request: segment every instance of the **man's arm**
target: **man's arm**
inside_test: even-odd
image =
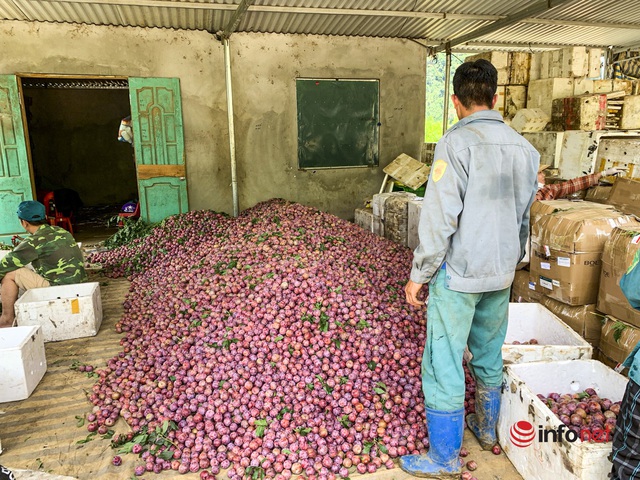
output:
[[[547,185],[539,189],[536,195],[536,200],[551,200],[564,197],[571,194],[598,184],[599,180],[602,176],[602,172],[592,174],[569,180],[563,183]]]
[[[432,167],[425,194],[421,216],[418,228],[419,232],[420,244],[415,248],[410,280],[418,284],[427,283],[440,267],[448,250],[451,236],[458,229],[458,218],[463,208],[463,200],[467,182],[467,174],[457,154],[447,142],[443,140],[437,144]]]
[[[14,271],[27,265],[38,258],[37,252],[30,242],[28,238],[22,242],[12,251],[0,260],[0,278],[2,278],[9,272]]]

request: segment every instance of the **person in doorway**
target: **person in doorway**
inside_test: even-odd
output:
[[[611,480],[630,480],[640,478],[640,341],[621,366],[629,368],[629,380],[621,404],[614,432],[612,446],[612,465]],[[631,306],[635,309],[640,310],[640,253],[638,250],[630,267],[620,281],[620,288]]]
[[[539,154],[524,138],[504,123],[500,113],[492,110],[496,100],[497,70],[486,60],[463,63],[456,71],[453,80],[454,94],[452,98],[459,122],[449,129],[438,143],[424,199],[428,209],[423,209],[419,224],[419,244],[414,253],[410,278],[405,287],[406,301],[415,307],[425,304],[418,297],[423,285],[428,283],[427,336],[422,362],[422,381],[430,446],[427,454],[401,456],[400,467],[413,476],[432,478],[450,478],[460,474],[459,453],[463,440],[465,381],[463,366],[463,353],[467,345],[473,356],[470,365],[477,381],[476,400],[476,415],[467,417],[468,425],[484,449],[490,449],[496,442],[496,426],[500,403],[503,364],[501,350],[506,333],[509,293],[517,264],[524,254],[529,224],[529,210],[535,196]]]
[[[626,172],[628,168],[620,167],[612,167],[604,171],[580,177],[556,184],[546,184],[546,178],[544,172],[550,165],[540,165],[538,173],[538,190],[536,194],[536,200],[552,200],[565,197],[578,191],[597,185],[602,176],[608,176],[617,175]]]
[[[82,254],[72,235],[62,228],[49,225],[46,221],[46,214],[44,205],[36,201],[24,201],[18,206],[17,214],[21,225],[30,235],[0,260],[0,294],[2,301],[2,314],[0,318],[0,327],[11,327],[14,322],[14,305],[18,297],[19,289],[27,289],[84,282],[87,278]],[[30,263],[34,266],[35,271],[25,267]]]

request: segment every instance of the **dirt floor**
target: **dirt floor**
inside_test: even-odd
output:
[[[102,368],[108,360],[120,352],[119,338],[123,335],[115,333],[114,326],[122,314],[122,305],[130,283],[124,279],[110,279],[92,272],[90,280],[100,282],[104,317],[98,336],[44,344],[48,366],[45,376],[30,397],[23,401],[0,404],[0,439],[3,451],[0,455],[0,464],[12,469],[21,469],[27,471],[16,471],[16,479],[55,479],[47,474],[68,476],[80,479],[128,480],[132,478],[134,467],[142,462],[132,454],[122,456],[122,466],[116,467],[110,464],[115,453],[110,447],[110,441],[98,435],[91,437],[82,423],[92,407],[87,397],[96,379],[70,368],[76,362]],[[464,460],[475,460],[479,466],[475,473],[477,480],[522,480],[504,454],[498,456],[481,451],[474,437],[466,430],[464,444],[471,454]],[[365,478],[369,480],[387,480],[412,478],[396,468],[391,470],[383,470],[371,475],[352,475],[352,478]],[[180,475],[172,471],[166,471],[160,474],[147,473],[144,478],[167,479],[171,478],[200,479],[199,474]],[[129,431],[127,426],[121,419],[114,428],[117,433]]]

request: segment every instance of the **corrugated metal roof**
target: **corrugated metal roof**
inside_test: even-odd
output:
[[[543,1],[499,0],[254,0],[235,31],[281,33],[414,38],[427,45],[437,45],[506,19]],[[0,0],[0,19],[169,28],[218,32],[225,28],[242,0]],[[566,45],[614,46],[620,48],[640,45],[640,9],[636,0],[550,0],[554,7],[541,13],[537,13],[471,40],[457,48],[476,47],[483,45],[513,45],[521,48]]]

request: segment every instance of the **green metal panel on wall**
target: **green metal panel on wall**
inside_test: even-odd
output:
[[[372,166],[378,166],[379,112],[379,80],[296,79],[298,133],[298,154],[299,168],[304,169]]]
[[[25,231],[20,224],[16,214],[17,208],[20,202],[33,199],[33,195],[30,170],[25,136],[17,77],[13,75],[0,75],[0,218],[0,241],[8,244],[14,234],[24,235]]]
[[[141,218],[148,222],[157,222],[171,215],[188,212],[188,207],[184,152],[184,143],[179,78],[129,78],[129,86],[133,132],[141,210]]]

